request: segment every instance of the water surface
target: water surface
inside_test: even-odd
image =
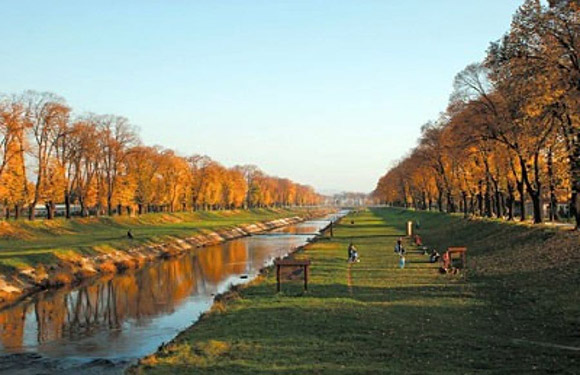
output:
[[[70,373],[115,373],[129,362],[153,352],[163,343],[171,340],[178,333],[196,321],[201,314],[209,309],[216,294],[224,292],[231,286],[251,281],[264,266],[271,264],[275,258],[284,256],[297,247],[305,244],[338,216],[332,215],[320,220],[315,220],[285,227],[263,234],[242,238],[196,250],[178,257],[154,263],[142,269],[102,278],[80,287],[43,292],[0,312],[0,354],[25,353],[30,354],[4,357],[5,367],[0,356],[0,370],[24,371],[26,364],[10,367],[11,357],[20,362],[29,362],[32,370],[34,363],[41,364],[44,373],[74,371]]]

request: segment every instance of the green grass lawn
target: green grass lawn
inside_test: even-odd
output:
[[[323,239],[294,256],[313,260],[309,293],[301,293],[301,278],[283,283],[283,293],[275,294],[275,277],[272,273],[246,287],[236,291],[224,302],[217,303],[211,312],[171,343],[129,372],[142,374],[373,374],[382,373],[405,374],[487,374],[578,373],[580,366],[580,329],[580,313],[578,235],[556,232],[490,221],[468,221],[456,216],[385,209],[378,209],[359,213],[336,227],[333,240]],[[406,267],[399,270],[393,249],[396,239],[403,234],[404,224],[409,219],[419,220],[424,243],[440,249],[454,245],[469,246],[469,271],[459,275],[440,275],[435,264],[426,263],[428,257],[418,253],[408,253]],[[347,244],[352,240],[359,249],[361,262],[350,266],[346,263]]]
[[[248,210],[164,214],[160,213],[148,214],[137,217],[123,216],[68,220],[64,219],[9,222],[0,222],[0,273],[8,274],[22,268],[39,264],[50,264],[58,261],[58,256],[65,256],[69,254],[94,255],[113,250],[122,250],[149,243],[158,243],[171,238],[182,238],[192,236],[199,233],[227,228],[234,226],[296,215],[305,211],[298,209],[254,209]],[[135,240],[128,240],[126,234],[128,229],[132,230]]]

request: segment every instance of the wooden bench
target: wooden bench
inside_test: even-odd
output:
[[[302,267],[304,271],[304,290],[307,291],[308,289],[308,285],[309,267],[312,261],[308,260],[302,260],[286,259],[281,260],[275,260],[277,283],[277,292],[280,292],[281,286],[281,267]]]
[[[460,266],[456,267],[462,269],[466,267],[466,257],[467,247],[449,247],[446,253],[442,258],[443,268],[448,269],[452,267],[455,259],[460,260]],[[454,258],[455,254],[457,257]]]

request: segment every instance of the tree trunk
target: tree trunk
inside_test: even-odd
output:
[[[448,191],[447,194],[447,212],[450,213],[454,213],[455,211],[455,205],[451,191]]]
[[[525,196],[524,186],[523,182],[518,181],[517,183],[517,187],[520,197],[520,221],[522,222],[526,220]]]
[[[491,197],[488,189],[487,189],[489,186],[489,184],[487,184],[486,189],[484,196],[485,212],[485,216],[488,217],[492,217],[491,204]]]
[[[578,230],[580,227],[580,201],[579,197],[580,191],[580,186],[573,190],[571,197],[570,206],[569,211],[570,209],[570,214],[575,218],[576,224],[575,230]]]
[[[508,197],[506,202],[507,206],[508,218],[509,221],[513,220],[514,216],[514,208],[515,198],[513,186],[511,183],[508,183]]]
[[[538,162],[539,153],[536,153],[534,156],[536,172],[535,175],[535,188],[530,181],[526,165],[523,158],[519,156],[522,173],[522,181],[525,185],[532,201],[533,212],[533,216],[534,224],[538,224],[542,222],[541,201],[541,184],[539,179]]]
[[[502,218],[506,218],[505,217],[507,211],[506,200],[505,194],[501,193],[500,192],[501,208],[502,213],[501,216]]]
[[[549,214],[549,220],[552,221],[558,221],[559,219],[558,214],[557,203],[557,199],[554,191],[550,191],[550,195]]]
[[[46,203],[45,206],[47,210],[47,218],[48,220],[52,220],[54,217],[53,205],[51,201],[50,201]]]
[[[565,122],[564,128],[566,129],[567,137],[570,180],[571,199],[570,202],[570,214],[574,216],[576,224],[575,230],[580,230],[580,127],[578,124],[574,124],[570,115],[566,114],[563,119]],[[577,89],[580,90],[580,81],[576,80],[577,84]]]
[[[529,194],[532,200],[533,208],[533,214],[534,224],[537,224],[542,223],[542,218],[541,201],[541,197],[539,192],[535,192],[529,191]]]
[[[71,208],[70,195],[68,191],[65,191],[64,197],[65,209],[65,215],[66,219],[70,219],[71,217]]]
[[[497,186],[496,185],[495,192],[496,214],[496,218],[500,219],[503,215],[502,208],[502,203],[501,205],[502,199],[500,198],[502,198],[501,194]]]
[[[37,200],[33,200],[30,204],[28,210],[28,219],[32,221],[33,220],[35,219],[36,214],[35,209],[37,202]]]
[[[111,194],[108,194],[107,197],[107,208],[108,216],[112,216],[113,215],[113,211],[112,198]]]
[[[478,194],[477,195],[477,211],[478,215],[482,217],[484,216],[483,199],[483,195],[482,190],[479,190]]]
[[[19,219],[20,215],[20,206],[19,204],[15,204],[14,207],[14,219],[17,220]]]
[[[86,217],[87,215],[86,208],[84,200],[82,196],[79,196],[80,214],[81,217]]]
[[[462,197],[463,213],[465,218],[469,217],[468,216],[467,198],[467,193],[464,191],[461,192]]]

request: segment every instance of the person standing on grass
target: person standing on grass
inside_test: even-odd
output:
[[[396,243],[394,251],[398,254],[402,256],[405,254],[405,250],[402,244],[402,238],[399,238]]]
[[[398,254],[400,255],[399,262],[399,268],[403,269],[405,267],[405,263],[406,263],[405,257],[403,253]]]

